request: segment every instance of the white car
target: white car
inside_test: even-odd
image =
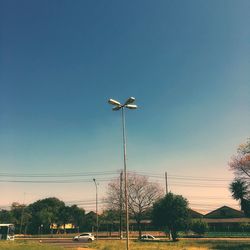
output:
[[[82,234],[81,234],[77,236],[76,235],[73,239],[73,241],[90,242],[91,242],[95,240],[94,234],[93,236],[91,233],[84,233]]]
[[[143,241],[152,241],[159,240],[153,236],[149,234],[144,234],[143,236],[142,234],[140,240]]]

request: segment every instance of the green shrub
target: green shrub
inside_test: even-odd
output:
[[[204,235],[208,230],[208,224],[205,222],[201,220],[194,220],[193,222],[192,220],[191,226],[191,230],[195,233],[200,235]]]
[[[250,223],[241,223],[240,226],[241,231],[242,229],[242,232],[250,232]]]

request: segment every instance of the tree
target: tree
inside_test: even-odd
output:
[[[99,225],[100,229],[103,229],[109,231],[109,235],[111,236],[112,231],[119,229],[119,225],[118,223],[120,219],[120,215],[121,215],[119,210],[104,210],[102,214],[99,217]],[[124,221],[122,221],[122,224],[124,224]]]
[[[163,196],[163,191],[159,184],[155,183],[149,181],[147,177],[134,174],[129,174],[127,179],[128,183],[128,202],[129,212],[132,218],[135,219],[138,227],[139,236],[141,236],[141,222],[147,212],[153,205],[153,203]],[[109,183],[106,201],[108,202],[108,209],[119,211],[121,207],[125,207],[124,191],[124,187],[121,188],[119,178]]]
[[[12,211],[5,210],[1,210],[0,213],[0,224],[9,223],[14,223],[15,221],[15,220],[12,213],[10,212]]]
[[[250,200],[248,186],[245,181],[239,180],[240,179],[236,180],[230,184],[230,188],[229,188],[232,194],[232,196],[235,200],[239,200],[242,211],[246,214],[246,216],[250,217]]]
[[[66,224],[70,222],[71,220],[71,211],[70,207],[66,206],[62,206],[58,212],[58,222],[57,226],[60,225],[62,225],[64,230],[64,235],[66,232],[66,227],[65,229]]]
[[[229,163],[230,169],[234,171],[234,173],[238,180],[239,179],[245,181],[249,186],[250,182],[250,139],[248,139],[246,143],[239,146],[237,150],[237,154],[233,156],[230,162]]]
[[[81,227],[82,229],[85,214],[85,210],[81,208],[80,208],[76,205],[72,205],[70,208],[70,223],[73,223],[78,230],[78,232]]]
[[[66,232],[65,224],[72,223],[76,228],[80,229],[84,229],[84,221],[85,211],[75,205],[69,206],[65,206],[64,202],[56,198],[52,197],[36,201],[28,206],[21,204],[17,202],[13,202],[10,211],[4,210],[0,210],[0,223],[11,223],[15,224],[16,232],[23,233],[37,234],[53,232],[52,225],[60,226],[64,226],[64,232]]]
[[[84,231],[93,231],[93,230],[96,226],[96,213],[92,211],[91,211],[85,215],[83,222],[84,227]]]
[[[186,229],[190,219],[189,217],[188,202],[185,198],[180,195],[175,195],[172,193],[168,193],[165,197],[156,202],[153,207],[152,215],[153,223],[157,226],[161,228],[165,231],[169,231],[171,236],[174,242],[176,240],[178,231]]]
[[[236,200],[240,200],[245,199],[248,194],[248,188],[246,182],[243,181],[238,179],[239,180],[236,180],[230,184],[230,190],[234,199]]]
[[[31,215],[28,210],[26,206],[17,202],[13,202],[11,206],[11,210],[4,210],[0,211],[0,223],[11,223],[15,224],[15,231],[21,233],[25,233],[29,224],[31,219]]]
[[[59,199],[52,197],[53,198],[48,198],[40,200],[37,201],[29,205],[28,208],[32,216],[31,222],[29,228],[28,227],[28,232],[33,233],[41,232],[41,228],[43,228],[43,232],[45,233],[49,233],[50,231],[50,227],[53,223],[58,224],[60,224],[60,210],[65,206],[64,202],[59,200]]]
[[[17,202],[13,202],[11,206],[11,213],[13,217],[13,222],[15,225],[15,229],[18,233],[20,231],[21,219],[22,212],[24,207],[24,205]]]
[[[233,170],[236,177],[234,181],[231,183],[229,188],[231,192],[234,199],[240,201],[241,210],[246,214],[246,216],[250,217],[250,139],[248,139],[246,143],[239,146],[237,151],[237,155],[232,157],[231,163],[230,161],[229,163],[230,169]]]

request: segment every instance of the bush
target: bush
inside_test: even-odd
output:
[[[200,235],[204,235],[206,231],[207,233],[208,229],[208,224],[205,222],[201,220],[194,220],[193,222],[192,220],[191,226],[191,230],[195,233]]]
[[[240,226],[241,231],[244,232],[250,232],[250,223],[241,223]]]

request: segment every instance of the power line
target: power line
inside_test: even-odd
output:
[[[232,198],[230,197],[222,197],[218,198],[214,197],[198,197],[200,198],[196,197],[191,197],[190,199],[190,197],[186,199],[191,200],[198,200],[196,199],[201,200],[223,200],[221,199],[226,200],[224,199],[230,200],[228,199],[232,200]]]
[[[207,177],[190,176],[176,175],[169,175],[168,173],[168,178],[171,179],[191,180],[204,181],[223,181],[221,182],[231,181],[231,179],[220,178],[214,177],[209,178]],[[162,174],[154,174],[143,172],[139,172],[131,171],[130,173],[139,175],[147,177],[162,179],[165,179],[165,176]]]
[[[61,174],[56,173],[46,174],[42,173],[34,174],[12,173],[0,173],[1,178],[2,177],[8,177],[25,178],[23,177],[32,178],[45,178],[66,177],[74,177],[78,176],[83,177],[81,176],[106,175],[117,175],[121,172],[118,170],[116,171],[105,171],[87,172],[59,173]],[[212,178],[197,176],[193,176],[187,175],[189,176],[179,175],[169,175],[168,173],[168,177],[171,179],[191,180],[204,181],[231,181],[230,179],[211,177]],[[134,174],[135,174],[148,177],[161,179],[165,179],[165,176],[162,174],[154,174],[145,172],[135,171],[130,171],[127,173]]]
[[[191,184],[187,183],[170,183],[170,186],[174,186],[185,187],[193,187],[208,188],[228,188],[227,186],[223,185],[211,185],[195,184],[195,183],[193,184],[189,183]]]
[[[46,180],[42,180],[44,179],[38,180],[30,180],[24,179],[26,180],[20,179],[0,179],[0,182],[13,183],[48,183],[81,183],[85,183],[92,182],[93,180],[89,178],[84,178],[86,179],[64,179]],[[103,182],[109,182],[117,179],[116,177],[112,177],[110,178],[98,178],[98,181]]]
[[[38,180],[38,181],[21,180],[0,180],[0,182],[11,183],[32,183],[36,184],[43,183],[54,183],[52,184],[61,183],[69,183],[84,182],[92,182],[89,180],[61,180],[47,181],[49,180],[41,181]]]
[[[105,175],[116,175],[120,172],[118,171],[103,171],[101,172],[87,172],[69,173],[65,173],[57,174],[59,173],[45,174],[41,174],[43,173],[37,174],[25,174],[17,173],[13,174],[9,173],[0,173],[0,176],[3,177],[14,177],[25,178],[23,177],[32,178],[46,178],[63,177],[71,177],[82,176]]]
[[[189,204],[192,206],[196,206],[209,207],[217,207],[221,205],[221,203],[212,204],[210,203],[194,203],[190,202]],[[235,206],[235,204],[233,203],[229,203],[231,204],[227,203],[229,206]]]
[[[66,183],[89,182],[93,181],[89,179],[64,179],[67,178],[89,176],[97,175],[99,176],[116,175],[120,172],[116,171],[103,171],[101,172],[84,172],[86,173],[81,172],[77,173],[61,174],[20,174],[0,173],[0,176],[4,178],[0,180],[0,182],[27,183]],[[205,187],[209,187],[211,184],[211,182],[222,182],[229,181],[229,179],[214,178],[200,177],[191,176],[175,175],[168,175],[172,185],[180,185],[180,183],[174,180],[182,180],[181,185],[186,186],[193,186],[193,185]],[[131,173],[152,178],[158,179],[165,180],[165,176],[158,174],[151,174],[143,172],[129,172]],[[24,180],[21,178],[43,178],[40,180],[35,180],[37,181],[29,180]],[[102,181],[113,181],[111,180],[119,177],[114,177],[109,179],[99,179]],[[44,178],[58,178],[55,180],[44,180]],[[5,179],[6,177],[19,178],[17,179]],[[204,182],[202,183],[187,183],[191,181],[194,182]],[[205,182],[209,182],[209,186],[204,184]],[[59,178],[65,178],[63,179],[57,179]],[[222,187],[218,185],[217,187]]]
[[[64,180],[66,179],[60,180],[35,180],[37,181],[31,180],[5,180],[1,179],[0,182],[3,183],[25,183],[40,184],[44,183],[59,184],[65,184],[70,183],[68,184],[77,183],[89,183],[93,181],[90,179],[78,179]],[[200,183],[182,183],[176,182],[172,183],[171,181],[171,186],[193,187],[197,187],[216,188],[227,188],[227,186],[221,185],[207,185]],[[99,178],[98,181],[103,182],[109,182],[116,179],[116,178],[111,179],[103,178],[104,179]]]

